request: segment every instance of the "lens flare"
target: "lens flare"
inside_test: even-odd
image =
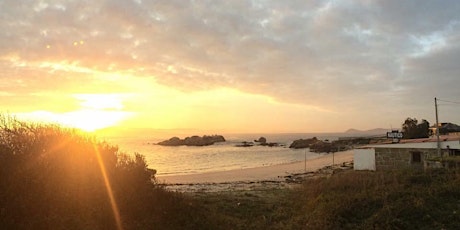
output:
[[[113,193],[109,178],[108,178],[105,165],[98,148],[94,145],[95,154],[96,152],[98,162],[104,181],[108,196],[109,197],[114,216],[115,222],[116,222],[117,230],[123,230],[120,214],[117,203],[113,194]]]

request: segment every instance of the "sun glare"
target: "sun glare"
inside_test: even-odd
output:
[[[85,108],[98,109],[114,109],[119,110],[123,109],[122,98],[123,96],[119,94],[77,94],[73,96],[80,101],[80,105]]]
[[[92,132],[104,128],[119,125],[121,121],[125,120],[132,116],[133,112],[128,112],[123,110],[124,107],[122,101],[124,96],[121,94],[77,94],[72,96],[79,101],[80,109],[62,113],[57,113],[49,111],[34,111],[27,113],[15,113],[19,118],[36,122],[57,123],[67,127],[77,128],[88,132]]]
[[[116,125],[121,121],[130,116],[130,113],[123,111],[124,106],[123,105],[122,100],[124,96],[121,94],[75,94],[74,98],[80,101],[81,110],[79,110],[67,113],[63,117],[62,123],[90,132],[100,129]]]
[[[60,123],[65,124],[63,125],[74,127],[90,132],[103,128],[114,126],[118,124],[121,121],[127,118],[131,114],[127,112],[117,111],[111,111],[97,110],[85,109],[77,111],[73,112],[70,112],[63,115]]]

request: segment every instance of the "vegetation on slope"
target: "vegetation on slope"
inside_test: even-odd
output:
[[[277,190],[234,192],[227,192],[196,197],[213,213],[213,218],[220,220],[219,229],[270,229],[460,229],[460,175],[457,171],[437,170],[435,171],[413,171],[367,172],[348,171],[331,176],[308,180],[300,186],[292,190]]]
[[[39,125],[21,122],[8,116],[0,116],[0,225],[2,229],[150,229],[154,228],[167,229],[193,228],[201,224],[197,221],[204,218],[200,212],[189,212],[195,209],[185,197],[166,191],[155,184],[154,177],[155,171],[148,169],[143,156],[138,154],[128,155],[118,151],[118,148],[97,140],[76,130],[63,128],[53,125]]]
[[[264,190],[184,195],[166,191],[154,182],[154,170],[149,170],[143,156],[138,154],[128,155],[121,152],[115,147],[73,130],[51,125],[37,125],[25,123],[0,115],[0,225],[2,229],[460,229],[460,173],[454,170],[363,172],[348,171],[321,178],[311,179],[293,189],[270,189]]]
[[[460,175],[454,171],[435,170],[433,171],[356,172],[352,171],[338,174],[328,179],[321,179],[306,182],[296,195],[298,208],[305,214],[302,219],[308,229],[458,229],[460,225]]]

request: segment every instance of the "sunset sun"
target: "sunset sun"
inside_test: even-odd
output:
[[[114,126],[129,116],[129,113],[120,111],[110,111],[98,110],[84,109],[78,111],[70,112],[63,115],[61,123],[67,126],[78,128],[90,132],[95,131],[99,129]]]
[[[67,125],[87,131],[91,131],[116,125],[121,121],[127,118],[131,113],[123,111],[122,95],[116,94],[78,94],[73,96],[80,101],[81,109],[64,114],[61,122]]]
[[[90,132],[105,128],[119,125],[119,123],[131,117],[135,113],[124,110],[123,99],[127,96],[120,94],[76,94],[72,96],[73,101],[77,100],[74,108],[70,110],[67,106],[73,103],[71,99],[65,99],[66,105],[65,103],[57,105],[57,107],[68,111],[62,112],[56,112],[44,110],[37,110],[26,113],[15,113],[19,118],[35,122],[56,123],[68,127],[75,128]]]

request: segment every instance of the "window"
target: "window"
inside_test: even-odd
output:
[[[421,152],[412,152],[411,155],[411,163],[421,163]]]

